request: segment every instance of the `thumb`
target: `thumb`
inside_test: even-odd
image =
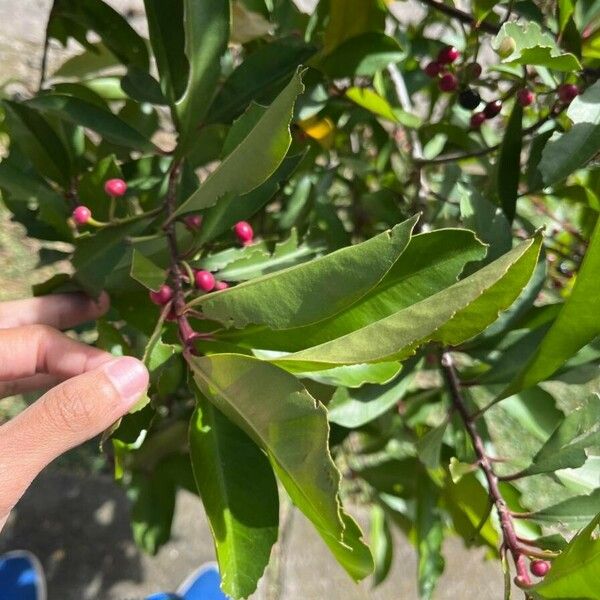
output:
[[[34,404],[0,428],[0,525],[38,473],[59,455],[100,433],[126,413],[146,390],[148,383],[148,372],[141,362],[131,357],[124,357],[108,362],[93,370],[68,380],[49,391]]]

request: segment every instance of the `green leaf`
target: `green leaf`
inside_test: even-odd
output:
[[[203,214],[202,228],[194,240],[199,244],[208,242],[231,228],[237,221],[249,219],[274,197],[279,190],[283,182],[287,181],[306,154],[295,154],[285,158],[277,169],[266,181],[250,192],[241,196],[234,196],[226,195],[214,206],[206,210]],[[250,278],[257,275],[255,274],[245,278]],[[251,251],[254,246],[247,247]],[[229,277],[229,280],[238,280]]]
[[[591,239],[571,293],[550,329],[542,341],[533,357],[520,373],[502,393],[500,397],[504,398],[546,379],[554,373],[569,359],[600,334],[600,321],[597,317],[600,312],[600,253],[600,221],[599,219]]]
[[[113,53],[109,51],[105,44],[100,42],[95,44],[91,44],[84,52],[75,55],[63,62],[52,74],[53,78],[62,77],[67,78],[86,79],[100,71],[118,66],[120,62]]]
[[[219,354],[205,357],[188,356],[188,360],[197,384],[207,398],[266,452],[274,471],[294,502],[312,522],[337,559],[354,579],[362,579],[372,571],[373,565],[369,551],[360,538],[360,531],[352,519],[344,513],[338,501],[340,476],[329,454],[328,443],[329,432],[325,408],[316,401],[294,377],[277,367],[248,356],[229,354]]]
[[[382,279],[405,249],[409,241],[411,232],[416,222],[414,218],[361,244],[344,248],[315,260],[254,279],[218,294],[207,295],[191,302],[189,306],[199,306],[207,317],[238,328],[251,324],[264,324],[277,329],[285,329],[314,323],[339,312],[363,296]]]
[[[444,526],[441,513],[437,506],[439,491],[427,474],[421,471],[417,478],[415,540],[418,553],[418,577],[419,597],[425,600],[431,600],[436,584],[444,569],[445,563],[442,553],[442,544],[444,540]]]
[[[494,41],[493,45],[495,49],[500,48],[505,39],[510,38],[514,40],[514,49],[510,55],[502,58],[502,63],[509,63],[523,65],[534,65],[565,72],[579,71],[581,66],[577,58],[572,54],[563,52],[557,45],[552,35],[543,31],[538,23],[530,21],[525,24],[510,22],[504,24]]]
[[[164,105],[168,103],[161,90],[159,82],[155,79],[147,72],[136,67],[130,67],[125,75],[121,80],[121,88],[132,99],[142,103],[146,102],[157,105]]]
[[[190,452],[195,479],[210,525],[215,545],[223,591],[231,598],[245,598],[252,594],[269,561],[272,546],[277,541],[279,509],[278,491],[276,481],[267,458],[251,439],[201,396],[197,394],[198,407],[192,417],[190,424]]]
[[[286,356],[274,361],[286,368],[306,370],[332,367],[344,364],[367,363],[402,359],[412,355],[418,346],[428,341],[436,341],[446,345],[456,345],[472,337],[483,330],[497,318],[499,312],[511,305],[526,285],[536,264],[542,237],[538,234],[536,238],[525,242],[475,273],[438,293],[399,311],[331,341]]]
[[[178,126],[180,135],[178,152],[184,152],[195,137],[197,129],[203,121],[211,102],[221,71],[220,59],[226,50],[229,39],[230,19],[230,0],[205,0],[201,2],[194,0],[184,0],[185,52],[189,62],[189,76],[185,90],[175,106],[179,122]]]
[[[430,469],[437,469],[440,465],[440,454],[444,436],[449,422],[445,420],[442,424],[432,429],[417,441],[416,447],[419,458],[424,465]]]
[[[556,428],[550,437],[534,457],[530,466],[521,472],[522,476],[557,471],[561,469],[581,467],[587,459],[585,448],[600,445],[600,397],[593,395],[584,406],[568,414],[565,418]]]
[[[365,385],[357,389],[350,389],[343,387],[338,388],[328,406],[329,421],[348,428],[358,428],[382,415],[399,402],[404,396],[412,380],[411,375],[404,374],[401,378],[385,385]]]
[[[532,589],[536,598],[564,600],[567,598],[571,599],[600,600],[600,588],[598,584],[598,574],[600,570],[600,541],[597,530],[600,520],[600,513],[583,529],[572,539],[568,545],[552,563],[552,567],[544,579]]]
[[[262,46],[247,56],[243,62],[237,67],[227,79],[213,101],[206,119],[208,123],[228,123],[242,113],[251,102],[256,102],[260,104],[269,104],[291,79],[298,68],[302,64],[315,53],[315,47],[300,42],[295,38],[284,38]]]
[[[72,258],[72,264],[76,271],[75,278],[90,295],[96,296],[102,291],[106,279],[120,261],[126,249],[125,239],[126,235],[134,235],[144,230],[148,223],[147,221],[140,221],[104,228],[94,235],[83,236],[78,242]]]
[[[358,87],[351,87],[346,92],[346,96],[356,104],[367,110],[377,116],[395,123],[399,123],[409,127],[420,127],[421,121],[418,116],[398,108],[393,108],[386,99],[370,88]]]
[[[69,181],[71,169],[69,154],[60,137],[45,119],[36,111],[24,104],[5,100],[3,104],[6,109],[7,124],[12,138],[19,146],[40,174],[66,187]]]
[[[508,221],[512,223],[516,213],[516,207],[521,169],[520,159],[522,148],[522,130],[523,108],[520,102],[515,102],[503,136],[503,141],[499,152],[497,176],[497,190],[501,205]]]
[[[531,519],[540,522],[559,523],[564,526],[579,527],[585,525],[597,514],[600,503],[600,487],[588,495],[580,495],[572,497],[552,506],[537,511],[531,515]]]
[[[195,211],[215,205],[219,200],[228,195],[240,195],[245,194],[256,188],[273,174],[284,158],[291,143],[289,127],[292,118],[294,104],[297,97],[303,90],[300,74],[298,73],[273,102],[256,125],[236,148],[223,160],[219,166],[187,200],[181,204],[175,212],[175,215]]]
[[[318,65],[330,78],[339,78],[359,76],[373,76],[376,72],[386,68],[391,63],[399,62],[405,58],[405,54],[396,40],[380,32],[368,32],[348,39],[326,56]]]
[[[147,70],[149,62],[147,49],[145,41],[133,28],[126,19],[110,6],[101,0],[79,0],[75,2],[68,0],[55,0],[52,9],[47,31],[51,37],[55,37],[54,32],[61,28],[59,21],[66,21],[66,25],[62,25],[72,36],[74,31],[74,23],[86,30],[92,30],[101,37],[105,46],[125,65],[134,65]],[[83,38],[82,43],[86,42]]]
[[[189,64],[185,54],[184,9],[182,0],[170,0],[166,2],[162,0],[144,0],[145,11],[148,24],[150,42],[156,62],[159,75],[161,90],[172,106],[184,93],[189,74]]]
[[[157,149],[147,138],[114,114],[91,103],[69,95],[48,93],[34,98],[25,102],[28,106],[78,125],[88,128],[102,135],[105,140],[129,148],[141,151],[153,152]]]
[[[567,116],[573,121],[573,126],[564,134],[555,133],[549,140],[544,148],[539,166],[544,182],[549,185],[559,182],[578,169],[585,166],[600,150],[600,82],[596,82],[581,95],[574,99],[567,110]]]
[[[239,340],[252,345],[256,348],[271,348],[285,351],[298,350],[319,344],[357,330],[441,291],[454,283],[468,261],[482,259],[486,250],[470,231],[454,229],[448,229],[413,236],[403,253],[380,283],[346,310],[316,324],[283,331],[249,330],[220,334],[224,337]]]
[[[351,365],[313,372],[297,374],[298,378],[306,378],[331,386],[340,386],[352,388],[358,388],[367,384],[372,384],[385,385],[395,378],[402,369],[402,365],[398,362],[388,362],[366,365]],[[260,358],[271,358],[274,353],[269,351],[263,351],[255,350],[255,355]],[[348,408],[354,403],[351,399]]]
[[[370,534],[371,541],[370,545],[375,567],[373,575],[373,585],[377,586],[385,580],[391,568],[393,559],[393,541],[388,521],[384,511],[380,506],[375,504],[371,509]]]
[[[132,278],[139,282],[143,286],[150,290],[157,291],[165,283],[167,275],[165,270],[159,267],[134,248],[132,258],[131,269],[130,273]]]

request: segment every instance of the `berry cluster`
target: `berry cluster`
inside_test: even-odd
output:
[[[125,181],[119,178],[114,178],[106,181],[104,185],[104,191],[109,197],[113,199],[124,196],[128,187]],[[84,205],[79,205],[73,210],[72,215],[73,222],[77,225],[97,224],[94,220],[90,209]]]
[[[230,286],[227,282],[217,280],[211,271],[196,269],[192,271],[193,281],[189,281],[186,277],[185,282],[204,292],[221,291],[226,289]],[[251,225],[245,221],[239,221],[234,225],[233,230],[239,242],[245,246],[251,244],[254,237],[254,233]],[[160,289],[149,293],[150,300],[155,304],[162,306],[166,305],[173,299],[174,291],[169,285],[164,284]],[[187,215],[183,220],[189,230],[194,232],[200,230],[202,223],[202,215]]]
[[[426,64],[423,70],[430,77],[437,80],[438,87],[442,92],[451,93],[458,90],[458,104],[464,109],[474,111],[479,107],[482,101],[481,97],[478,91],[468,85],[481,77],[482,71],[481,65],[476,62],[469,63],[460,68],[456,68],[455,64],[461,57],[460,51],[453,46],[445,46],[440,50],[436,59]],[[473,113],[470,119],[470,125],[472,129],[479,129],[484,122],[497,116],[502,111],[502,100],[497,99],[486,103],[483,109]],[[560,85],[556,91],[559,100],[564,104],[569,104],[580,92],[577,85],[565,83]],[[526,86],[516,91],[516,99],[524,108],[533,104],[536,97],[534,92]]]

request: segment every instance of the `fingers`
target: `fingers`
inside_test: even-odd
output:
[[[111,354],[73,340],[60,332],[45,325],[30,325],[12,329],[0,330],[0,381],[12,381],[31,377],[37,374],[49,374],[64,379],[75,376],[97,367],[111,359]]]
[[[0,382],[0,400],[7,397],[38,390],[47,390],[61,382],[65,378],[60,378],[54,375],[42,374],[38,374],[33,376],[10,381]]]
[[[107,293],[101,294],[97,301],[81,293],[71,293],[69,294],[59,294],[21,300],[5,302],[0,304],[0,329],[36,324],[44,324],[59,329],[68,329],[87,321],[96,319],[104,314],[108,310],[110,302]]]
[[[0,427],[0,524],[6,519],[9,512],[25,491],[35,476],[57,456],[95,436],[107,428],[130,409],[148,387],[148,372],[141,362],[131,357],[122,357],[103,364],[91,371],[70,379],[54,388],[12,420]]]

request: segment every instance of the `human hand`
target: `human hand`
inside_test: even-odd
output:
[[[0,398],[37,389],[51,389],[20,414],[0,427],[0,531],[5,523],[10,512],[37,474],[59,455],[102,432],[127,412],[144,392],[148,384],[148,372],[141,362],[131,357],[116,358],[108,353],[73,340],[59,331],[99,317],[108,310],[109,298],[103,294],[97,302],[80,294],[63,294],[10,302],[0,303]]]

